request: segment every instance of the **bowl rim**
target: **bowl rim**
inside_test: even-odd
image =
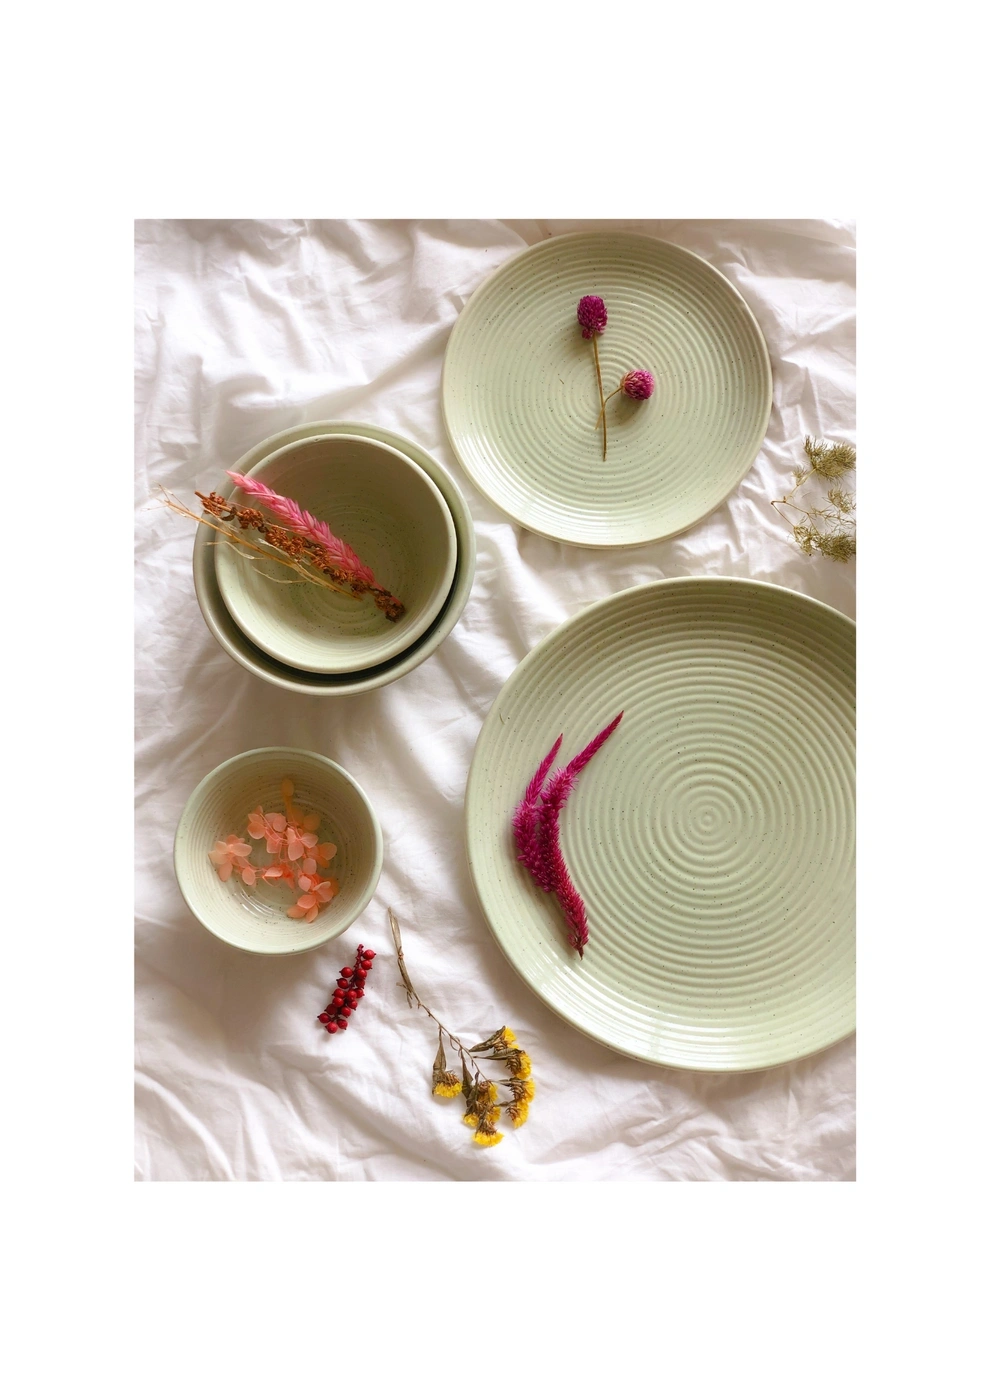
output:
[[[279,646],[278,637],[263,636],[240,606],[241,588],[231,586],[236,580],[235,565],[218,538],[214,556],[217,585],[225,606],[235,624],[254,646],[282,664],[312,674],[345,675],[356,674],[385,664],[411,647],[430,629],[441,613],[452,588],[458,564],[459,544],[453,513],[438,484],[407,453],[387,442],[354,433],[321,433],[294,440],[276,447],[242,475],[256,479],[272,464],[277,465],[305,445],[344,442],[380,450],[386,457],[402,465],[419,483],[438,510],[443,529],[444,545],[442,551],[430,551],[431,556],[442,560],[443,566],[414,624],[402,635],[389,639],[386,633],[365,640],[366,646],[357,647],[358,655],[350,662],[333,664],[329,658],[333,651],[333,644],[328,642],[328,660],[326,665],[304,664],[288,649]],[[231,498],[251,502],[241,489],[235,486]]]
[[[394,682],[417,668],[434,653],[460,620],[472,591],[477,564],[476,536],[473,518],[465,497],[453,474],[423,447],[394,430],[354,420],[318,420],[274,433],[243,453],[232,469],[243,472],[279,445],[314,436],[347,432],[393,443],[409,453],[437,484],[450,509],[458,542],[458,557],[452,589],[433,626],[404,653],[372,671],[337,677],[303,671],[288,675],[272,669],[273,662],[242,634],[227,611],[214,580],[216,597],[211,597],[210,573],[215,564],[209,547],[213,532],[201,523],[195,534],[193,548],[193,581],[198,604],[206,626],[223,651],[252,675],[285,690],[304,695],[326,698],[365,693]],[[225,616],[231,626],[229,635],[220,619]]]
[[[364,788],[342,765],[322,754],[293,746],[272,745],[243,751],[217,765],[202,777],[184,803],[173,838],[173,868],[180,893],[187,907],[198,923],[221,942],[241,952],[264,957],[294,956],[317,948],[346,932],[367,908],[377,888],[383,867],[384,843],[380,820]],[[342,927],[294,947],[267,950],[247,947],[225,936],[209,923],[197,909],[194,897],[183,879],[179,842],[190,813],[203,792],[226,770],[242,766],[245,761],[273,754],[289,755],[313,760],[337,773],[352,787],[371,820],[374,847],[371,873],[353,914]]]

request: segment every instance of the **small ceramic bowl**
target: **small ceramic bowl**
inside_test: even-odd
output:
[[[368,905],[378,883],[384,857],[381,827],[364,791],[344,769],[319,754],[293,748],[273,747],[247,751],[218,766],[201,781],[186,803],[175,835],[174,862],[177,880],[186,903],[200,923],[223,942],[249,953],[281,955],[303,952],[322,945],[346,930]],[[290,778],[296,791],[290,801],[306,812],[319,813],[318,840],[335,843],[337,850],[322,875],[339,881],[339,892],[310,923],[286,915],[300,895],[283,884],[268,888],[261,879],[253,887],[243,883],[236,870],[223,882],[209,855],[217,842],[247,832],[247,815],[261,804],[264,812],[285,813],[285,803],[280,790],[283,779]],[[266,842],[248,840],[254,866],[269,865],[276,857],[266,853]]]
[[[408,648],[432,625],[448,597],[456,565],[457,543],[453,520],[443,496],[429,476],[406,455],[390,445],[357,435],[313,436],[277,449],[246,474],[299,503],[346,541],[372,570],[379,582],[402,601],[405,611],[392,622],[367,594],[362,599],[304,582],[288,567],[246,556],[225,539],[218,540],[216,550],[217,581],[228,610],[245,635],[270,656],[294,668],[328,674],[351,673],[381,665]],[[238,504],[257,504],[248,494],[232,489],[228,497]]]
[[[293,669],[269,656],[244,635],[231,616],[220,593],[216,575],[216,535],[206,524],[198,527],[193,552],[193,573],[195,590],[203,618],[218,644],[248,672],[281,688],[300,694],[329,697],[364,693],[387,684],[409,673],[427,659],[450,633],[463,612],[472,589],[476,560],[475,536],[472,518],[463,494],[447,471],[427,452],[407,438],[387,429],[352,421],[319,421],[283,431],[260,442],[237,462],[233,470],[245,475],[279,448],[317,436],[366,436],[397,448],[415,461],[429,476],[444,497],[453,519],[457,543],[457,559],[453,582],[447,600],[431,627],[408,649],[385,664],[358,672],[333,675]]]

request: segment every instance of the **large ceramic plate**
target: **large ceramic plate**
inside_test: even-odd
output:
[[[235,463],[233,470],[245,475],[275,450],[304,438],[331,433],[366,436],[395,447],[419,465],[437,485],[453,517],[458,551],[454,580],[447,600],[433,624],[408,650],[389,661],[360,672],[331,675],[295,669],[268,655],[247,638],[229,613],[218,586],[215,561],[216,534],[207,525],[198,526],[193,551],[194,586],[203,616],[212,634],[230,656],[255,675],[288,690],[310,695],[339,696],[364,692],[390,683],[413,670],[435,651],[459,620],[470,594],[475,573],[476,549],[473,522],[463,495],[453,479],[435,458],[409,439],[390,430],[363,423],[321,420],[283,431],[262,441]]]
[[[854,623],[829,607],[771,584],[707,577],[644,584],[595,603],[558,628],[528,655],[505,684],[482,728],[470,771],[466,801],[468,852],[475,885],[488,923],[507,958],[535,992],[570,1024],[626,1056],[700,1071],[754,1070],[805,1056],[836,1042],[854,1030]],[[590,934],[583,961],[568,947],[560,911],[516,860],[510,823],[515,804],[558,733],[565,733],[561,759],[573,756],[621,709],[625,718],[582,775],[560,818],[563,853],[587,908]]]
[[[644,235],[628,233],[580,233],[553,238],[530,247],[496,270],[471,296],[450,336],[443,369],[442,406],[447,431],[461,464],[480,491],[521,525],[553,539],[589,546],[636,545],[665,538],[689,528],[727,499],[752,464],[766,433],[772,398],[771,364],[760,328],[741,295],[714,267],[688,251]],[[576,322],[577,301],[585,294],[601,294],[608,308],[608,326],[598,342],[606,394],[632,369],[648,368],[658,379],[654,397],[638,404],[620,394],[609,405],[608,458],[602,462],[601,433],[594,426],[599,404],[592,349]]]

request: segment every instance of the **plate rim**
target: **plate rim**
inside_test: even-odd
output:
[[[493,700],[476,739],[465,787],[464,806],[464,843],[474,892],[490,934],[508,964],[533,995],[562,1021],[595,1043],[621,1056],[656,1067],[701,1074],[743,1074],[756,1073],[808,1059],[829,1049],[856,1033],[855,970],[850,1025],[833,1038],[799,1055],[781,1059],[771,1058],[737,1068],[696,1064],[674,1058],[661,1059],[635,1053],[592,1031],[550,1001],[537,986],[519,968],[500,937],[481,891],[473,852],[469,816],[472,787],[480,782],[479,750],[486,731],[492,726],[503,692],[523,669],[536,664],[536,654],[572,626],[617,599],[649,591],[659,591],[673,585],[691,584],[704,586],[730,584],[788,595],[823,611],[851,629],[855,652],[857,634],[855,621],[840,610],[798,590],[771,582],[728,575],[709,574],[705,575],[685,575],[648,581],[592,601],[556,626],[526,654],[505,680]]]
[[[637,549],[678,537],[695,527],[723,506],[752,468],[766,439],[773,408],[773,366],[764,332],[752,308],[739,289],[719,268],[699,254],[672,241],[634,230],[585,230],[550,236],[516,251],[489,272],[470,294],[459,312],[447,342],[441,371],[440,404],[443,427],[460,468],[483,497],[517,525],[540,537],[579,548],[599,550]],[[542,530],[520,519],[494,498],[478,480],[463,458],[451,428],[447,410],[447,379],[451,353],[463,331],[463,316],[474,300],[504,269],[548,243],[620,236],[650,244],[670,247],[703,265],[727,286],[742,306],[755,332],[767,380],[764,422],[760,442],[752,459],[726,493],[702,515],[685,526],[645,539],[604,543],[576,540]]]

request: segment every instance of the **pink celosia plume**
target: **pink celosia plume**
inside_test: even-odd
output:
[[[514,814],[513,827],[520,860],[530,872],[541,888],[549,891],[551,887],[546,881],[539,831],[540,797],[547,775],[561,745],[563,737],[562,733],[539,766]]]
[[[560,844],[560,812],[574,788],[579,775],[617,727],[624,715],[621,711],[580,753],[548,779],[549,770],[562,742],[562,734],[538,768],[514,814],[513,827],[520,860],[540,887],[555,896],[566,918],[570,931],[568,940],[581,956],[589,937],[585,906],[568,872]]]

